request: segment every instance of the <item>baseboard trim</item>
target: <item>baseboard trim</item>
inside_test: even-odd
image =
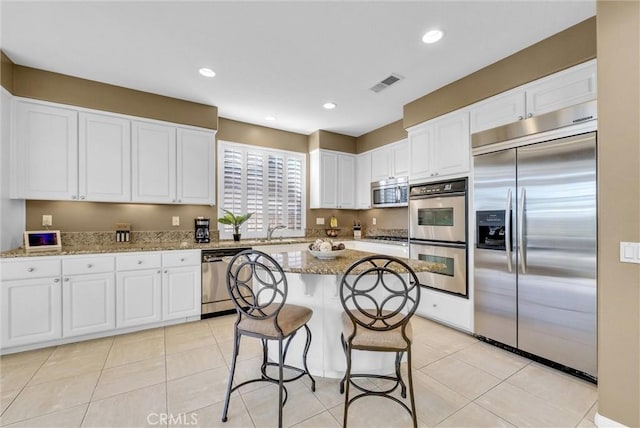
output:
[[[628,428],[627,426],[618,422],[608,418],[596,412],[594,419],[594,424],[599,428]]]

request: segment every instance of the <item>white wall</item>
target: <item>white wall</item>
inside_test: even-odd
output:
[[[0,86],[0,251],[5,251],[22,245],[22,233],[25,229],[25,200],[9,200],[10,188],[10,139],[11,117],[11,94]]]

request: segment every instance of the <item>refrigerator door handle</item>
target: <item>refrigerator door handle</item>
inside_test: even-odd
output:
[[[526,255],[524,233],[524,228],[525,204],[526,192],[525,187],[522,187],[519,202],[519,208],[518,219],[519,223],[518,228],[518,249],[519,257],[521,268],[522,273],[526,275]]]
[[[507,266],[510,273],[512,272],[512,254],[511,231],[511,216],[512,196],[512,192],[510,187],[507,192],[505,218],[505,249],[507,260]]]

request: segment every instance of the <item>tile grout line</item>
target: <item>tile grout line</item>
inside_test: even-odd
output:
[[[99,383],[102,378],[104,369],[110,353],[113,348],[115,341],[114,335],[112,337],[111,344],[107,353],[101,369],[98,378],[91,394],[81,421],[80,426],[81,428],[84,423],[90,407],[93,401],[93,397]]]

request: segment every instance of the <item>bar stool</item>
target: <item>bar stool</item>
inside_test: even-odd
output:
[[[231,393],[241,387],[250,383],[263,381],[277,384],[279,388],[278,426],[282,428],[282,416],[287,397],[284,383],[296,380],[307,374],[311,382],[311,390],[315,392],[315,381],[307,369],[307,356],[312,337],[307,323],[311,318],[314,311],[305,307],[286,303],[288,288],[287,280],[281,266],[271,256],[256,250],[245,250],[234,256],[229,263],[226,278],[228,290],[237,312],[237,317],[234,327],[234,342],[233,353],[222,417],[222,422],[226,422]],[[263,361],[261,367],[261,377],[243,382],[233,387],[233,381],[240,344],[240,338],[244,335],[261,339],[263,350]],[[306,331],[306,341],[303,353],[303,369],[284,364],[291,340],[303,326]],[[278,340],[278,351],[279,359],[277,363],[268,361],[268,340]],[[267,367],[278,367],[278,378],[272,377],[267,372]],[[283,375],[284,367],[296,374],[284,380]]]
[[[343,330],[341,338],[347,361],[347,369],[344,377],[340,383],[340,392],[345,394],[345,402],[343,427],[347,428],[348,412],[349,407],[355,400],[368,396],[375,396],[387,398],[400,404],[411,415],[414,428],[417,427],[417,421],[413,388],[411,357],[412,331],[410,319],[414,314],[420,299],[420,288],[419,281],[414,271],[404,262],[394,257],[381,255],[364,257],[352,264],[347,270],[341,280],[340,297],[343,308],[342,318]],[[395,353],[395,375],[387,375],[352,373],[352,350]],[[408,373],[408,384],[410,396],[410,407],[391,394],[400,386],[402,398],[406,398],[406,386],[401,376],[400,363],[405,352],[407,353]],[[388,380],[393,382],[391,386],[381,391],[368,389],[354,382],[355,378],[374,378]],[[350,385],[362,392],[350,398]]]

